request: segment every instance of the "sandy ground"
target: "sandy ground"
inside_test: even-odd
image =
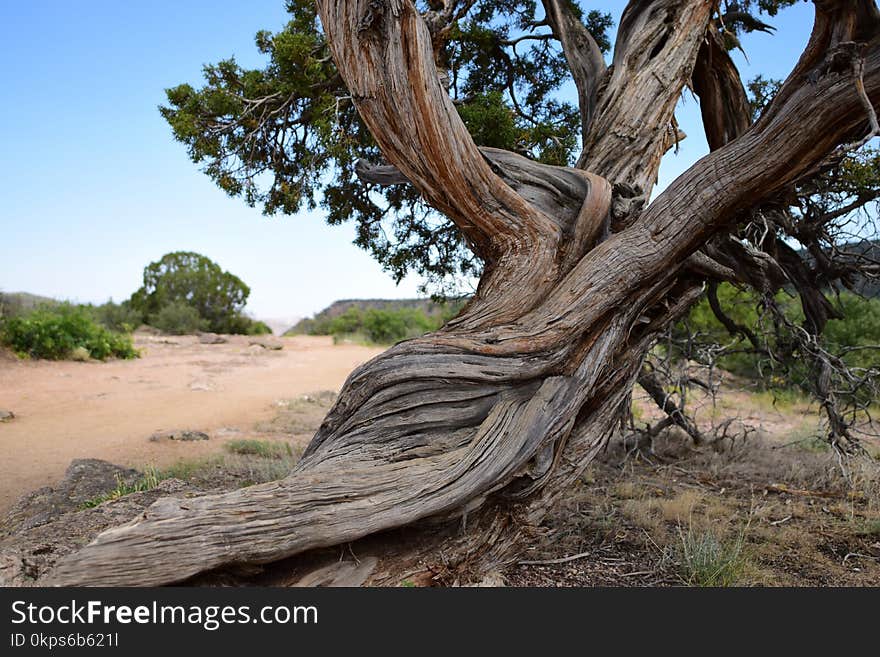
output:
[[[332,338],[300,336],[282,339],[285,348],[277,351],[249,345],[248,337],[232,336],[227,344],[203,345],[195,337],[137,336],[136,344],[143,354],[140,360],[80,363],[0,359],[0,408],[14,412],[15,420],[0,424],[0,512],[21,495],[59,480],[73,458],[99,458],[130,467],[165,466],[178,460],[220,451],[224,434],[242,438],[259,422],[274,417],[278,401],[318,390],[338,390],[351,370],[382,350],[352,345],[333,346]],[[157,432],[184,429],[205,431],[213,440],[197,442],[150,441],[148,437]]]

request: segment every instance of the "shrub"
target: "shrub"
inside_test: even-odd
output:
[[[248,336],[249,335],[253,336],[260,335],[267,335],[272,333],[272,329],[268,325],[261,321],[251,320],[246,332]]]
[[[324,318],[309,320],[303,323],[306,332],[311,335],[331,335],[338,339],[345,338],[377,344],[390,344],[409,338],[416,337],[437,329],[443,324],[443,316],[431,317],[421,310],[409,308],[385,309],[372,309],[363,310],[357,307],[350,307],[343,313],[331,319]]]
[[[197,310],[181,302],[172,302],[162,307],[150,320],[151,325],[168,334],[177,335],[193,334],[206,329],[208,324],[200,316]]]
[[[86,501],[80,505],[80,509],[84,509],[93,508],[109,500],[115,500],[130,494],[137,492],[143,492],[151,490],[159,485],[163,479],[167,478],[157,471],[155,467],[149,466],[145,471],[140,478],[131,483],[127,483],[117,474],[116,479],[117,485],[113,490],[105,494],[100,495]]]
[[[272,331],[270,327],[262,322],[254,320],[244,315],[238,314],[228,319],[222,329],[216,332],[246,335],[261,335],[270,334]]]
[[[242,439],[227,442],[223,447],[228,451],[234,454],[256,456],[264,458],[277,459],[288,457],[293,458],[293,452],[289,443],[272,442],[266,440]]]
[[[732,337],[714,315],[705,297],[691,310],[686,323],[677,324],[674,331],[681,342],[689,332],[701,342],[711,342],[733,346],[732,352],[717,359],[717,365],[735,374],[763,382],[770,387],[784,387],[796,380],[805,380],[811,376],[807,360],[792,367],[784,381],[773,376],[775,363],[766,356],[753,353],[752,345],[742,337]],[[839,294],[838,308],[842,311],[843,319],[828,321],[821,337],[823,346],[832,353],[839,354],[849,366],[880,369],[880,351],[870,347],[880,344],[880,299],[865,299],[848,292]],[[778,343],[773,331],[773,320],[769,317],[761,318],[760,299],[756,292],[741,290],[727,283],[718,287],[719,302],[733,322],[750,328],[755,334],[767,336],[769,351],[776,353],[789,345]],[[788,319],[797,326],[805,320],[800,301],[785,292],[779,292],[776,298]],[[691,357],[700,358],[698,353]]]
[[[840,308],[845,318],[829,321],[824,332],[824,340],[831,350],[842,354],[848,365],[855,367],[880,367],[880,351],[871,347],[880,344],[880,298],[863,299],[851,293],[842,293],[840,297]]]
[[[91,358],[103,360],[109,357],[132,358],[139,356],[133,345],[130,336],[113,332],[96,323],[88,311],[80,307],[63,304],[52,308],[37,309],[26,315],[6,318],[0,326],[0,339],[18,354],[29,357],[55,360],[69,358],[76,352],[82,357],[82,350],[86,350]]]
[[[139,326],[143,322],[140,313],[132,308],[128,302],[116,303],[111,300],[99,306],[87,306],[94,319],[108,329],[112,331],[124,333],[129,333]]]

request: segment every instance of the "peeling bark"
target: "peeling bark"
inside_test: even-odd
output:
[[[834,64],[839,45],[857,39],[864,58],[864,88],[874,105],[880,100],[880,48],[874,2],[817,2],[817,21],[809,47],[781,93],[759,122],[733,138],[741,126],[712,128],[717,148],[682,175],[643,211],[637,204],[615,204],[613,189],[647,193],[655,182],[660,157],[667,148],[675,103],[697,67],[706,104],[739,111],[736,86],[723,58],[704,41],[714,3],[703,0],[637,0],[626,9],[607,87],[599,94],[578,168],[546,167],[509,153],[475,147],[438,79],[429,29],[408,0],[319,0],[318,5],[333,56],[363,118],[390,165],[361,167],[361,175],[382,184],[409,183],[459,227],[486,261],[486,271],[475,298],[459,317],[434,334],[401,343],[353,372],[294,473],[278,482],[192,500],[163,499],[132,523],[103,533],[91,544],[59,563],[50,580],[57,584],[143,585],[176,582],[208,569],[241,562],[263,563],[431,518],[471,519],[466,534],[446,544],[444,555],[483,568],[510,560],[518,537],[584,469],[613,433],[654,338],[700,296],[706,271],[724,279],[760,266],[760,258],[731,257],[736,241],[722,237],[732,218],[770,197],[867,127],[865,109],[850,69]],[[574,50],[593,46],[573,38],[567,47],[572,61],[591,56]],[[556,17],[556,30],[568,19]]]
[[[572,76],[577,86],[582,128],[582,138],[586,141],[596,109],[599,89],[607,69],[601,50],[585,26],[574,14],[568,0],[543,0],[546,16],[554,34],[560,42]]]

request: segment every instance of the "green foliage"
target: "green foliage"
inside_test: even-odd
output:
[[[140,313],[142,320],[172,333],[189,333],[201,330],[208,330],[219,333],[247,333],[252,330],[259,330],[252,327],[252,320],[241,315],[251,289],[238,278],[204,256],[191,252],[173,252],[165,255],[158,261],[149,264],[144,270],[142,287],[133,294],[129,302],[131,308]],[[184,308],[190,308],[201,321],[193,321],[193,313]]]
[[[264,440],[246,439],[234,440],[224,443],[224,448],[231,453],[241,455],[255,456],[272,459],[293,458],[293,451],[289,443],[285,442],[276,442]]]
[[[56,306],[60,303],[53,299],[25,293],[6,293],[0,292],[0,321],[5,317],[8,317],[26,314],[38,308],[47,308]]]
[[[138,479],[131,483],[127,483],[117,474],[116,479],[117,485],[113,490],[109,492],[86,501],[79,507],[82,509],[93,508],[107,501],[114,500],[133,493],[147,491],[157,487],[162,480],[168,478],[161,473],[154,467],[151,466],[146,468],[143,474]]]
[[[109,330],[120,333],[129,333],[139,326],[142,322],[141,314],[136,310],[132,308],[128,301],[116,304],[111,300],[103,304],[95,306],[90,305],[84,306],[92,315],[95,320]]]
[[[207,325],[206,320],[202,319],[196,309],[180,301],[174,301],[165,305],[154,315],[149,320],[151,325],[166,333],[173,335],[180,335],[193,334],[206,329]]]
[[[769,387],[784,388],[809,377],[808,361],[796,352],[788,353],[792,347],[785,334],[776,331],[773,320],[763,310],[758,293],[737,288],[729,284],[723,284],[718,287],[718,300],[725,314],[737,324],[750,330],[762,341],[760,345],[772,353],[787,356],[787,369],[784,377],[776,374],[776,366],[767,353],[761,353],[742,335],[732,336],[714,314],[706,297],[694,306],[686,320],[675,327],[674,332],[681,342],[689,332],[699,344],[723,346],[716,361],[718,366],[735,374],[756,380]],[[849,292],[841,292],[837,298],[837,306],[844,318],[829,321],[821,337],[822,346],[829,352],[838,356],[851,367],[880,369],[880,351],[874,347],[880,344],[880,298],[865,299]],[[805,318],[798,299],[781,291],[775,298],[786,316],[795,324],[801,324]],[[701,353],[696,353],[694,357],[701,360]]]
[[[769,378],[773,368],[772,361],[764,355],[754,353],[754,347],[743,335],[731,336],[725,327],[714,314],[706,297],[693,307],[686,320],[676,325],[674,332],[680,341],[690,332],[700,344],[721,345],[726,347],[714,364],[737,375],[757,380]],[[768,324],[772,323],[765,316],[759,295],[749,290],[741,289],[725,283],[718,287],[718,299],[726,315],[736,323],[762,335],[768,333]],[[796,315],[797,311],[794,301],[784,293],[780,293],[776,298],[792,315]]]
[[[430,317],[422,310],[411,308],[383,309],[370,308],[365,310],[357,307],[352,307],[334,318],[324,318],[313,320],[305,325],[306,332],[311,335],[331,335],[340,339],[352,336],[362,336],[364,341],[377,344],[391,344],[405,339],[419,336],[439,328],[445,323],[444,317]]]
[[[185,83],[167,90],[167,104],[159,109],[177,140],[186,146],[189,156],[221,189],[270,215],[322,207],[331,225],[355,221],[357,245],[370,252],[398,282],[410,271],[421,275],[432,292],[453,293],[457,280],[475,275],[481,269],[456,227],[423,204],[410,186],[371,189],[357,178],[354,165],[360,158],[379,163],[382,155],[361,120],[334,66],[312,0],[287,0],[290,22],[279,32],[260,31],[256,36],[256,47],[268,60],[262,69],[245,69],[232,58],[204,66],[204,84],[199,88]],[[569,164],[578,152],[579,110],[563,100],[562,87],[571,77],[556,39],[516,40],[537,28],[544,12],[534,0],[476,0],[437,43],[437,64],[449,81],[450,96],[478,144],[506,148],[552,164]],[[611,47],[607,33],[613,22],[608,14],[593,10],[585,13],[573,2],[574,9],[604,51]],[[431,3],[416,2],[421,11],[431,10]],[[547,34],[546,26],[536,32]]]
[[[247,335],[255,336],[262,335],[267,335],[272,333],[272,329],[268,325],[261,321],[253,320],[249,320],[246,332]]]
[[[845,362],[852,367],[871,368],[880,369],[880,351],[877,347],[880,343],[880,298],[863,299],[853,294],[845,293],[839,296],[839,305],[845,319],[829,321],[824,331],[823,337],[830,351],[841,354]]]
[[[62,304],[51,308],[38,309],[28,314],[6,318],[0,325],[0,340],[21,356],[56,360],[70,357],[79,349],[85,349],[91,358],[102,360],[110,357],[133,358],[138,356],[130,336],[112,332],[95,322],[88,309],[67,304]]]
[[[863,521],[862,525],[856,533],[858,536],[862,536],[876,538],[880,538],[880,518],[876,518],[872,519],[867,519]]]
[[[747,87],[749,95],[749,101],[752,113],[752,120],[756,121],[778,92],[782,85],[782,81],[775,79],[768,79],[759,75],[748,82]]]

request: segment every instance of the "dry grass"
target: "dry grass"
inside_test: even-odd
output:
[[[748,439],[722,448],[694,448],[680,431],[669,431],[655,442],[653,453],[632,453],[620,442],[614,441],[546,520],[548,536],[530,545],[528,560],[550,559],[588,552],[589,556],[570,563],[544,566],[514,566],[504,574],[513,585],[591,585],[792,586],[880,586],[880,461],[867,457],[840,460],[836,453],[815,443],[817,418],[807,417],[795,403],[788,412],[773,410],[773,422],[740,400],[739,410],[763,422],[763,428]]]
[[[294,454],[292,446],[287,442],[282,442],[265,440],[247,439],[230,440],[224,444],[224,449],[231,453],[246,456],[254,456],[269,459],[274,459],[293,458]]]
[[[275,417],[267,421],[256,423],[255,430],[262,433],[296,435],[312,435],[317,429],[336,397],[336,393],[329,391],[322,391],[299,396],[293,399],[281,400],[277,403],[278,412]]]

